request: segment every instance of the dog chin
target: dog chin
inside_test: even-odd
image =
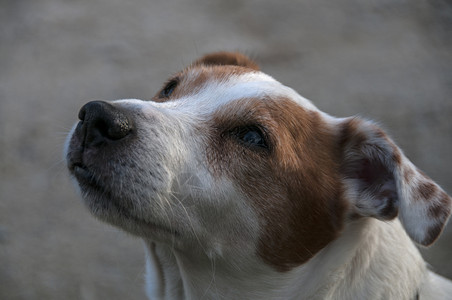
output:
[[[127,232],[137,236],[157,240],[166,240],[169,238],[173,240],[180,234],[177,231],[171,228],[143,218],[135,215],[127,208],[120,204],[124,199],[119,200],[113,195],[111,187],[106,187],[96,178],[94,174],[85,167],[81,166],[74,166],[72,173],[76,186],[85,204],[96,218],[115,226]]]

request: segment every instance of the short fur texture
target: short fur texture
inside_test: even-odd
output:
[[[147,262],[146,289],[150,299],[444,299],[452,295],[452,283],[428,270],[413,241],[424,246],[432,244],[441,233],[452,210],[452,199],[435,183],[409,161],[398,146],[375,123],[357,118],[335,118],[319,110],[308,100],[260,71],[256,63],[240,53],[219,52],[204,56],[169,79],[160,92],[150,101],[130,99],[109,102],[97,101],[86,104],[79,113],[80,120],[69,135],[65,149],[69,169],[86,204],[96,217],[143,238],[146,244]]]

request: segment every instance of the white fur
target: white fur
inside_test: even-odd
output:
[[[162,257],[162,264],[165,269],[166,285],[162,289],[168,292],[164,294],[148,294],[150,299],[345,299],[414,299],[413,293],[428,274],[424,263],[418,251],[403,231],[399,221],[385,223],[372,219],[367,219],[350,225],[341,238],[329,245],[307,263],[287,273],[280,273],[264,265],[258,260],[247,262],[244,268],[245,272],[229,268],[227,261],[205,260],[180,253],[164,246],[155,249],[148,244],[147,251],[158,257]],[[147,286],[154,286],[155,282],[147,277]],[[425,299],[446,299],[439,296]],[[165,279],[160,278],[156,283]]]

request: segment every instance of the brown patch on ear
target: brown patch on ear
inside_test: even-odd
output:
[[[231,65],[244,67],[258,71],[260,68],[256,63],[246,56],[240,53],[236,52],[217,52],[208,54],[197,60],[192,65],[203,65],[207,66],[212,65]]]
[[[430,227],[429,231],[428,231],[426,236],[424,240],[423,246],[429,246],[433,244],[435,242],[442,232],[443,228],[443,226],[438,224],[438,225]]]
[[[402,155],[395,145],[394,145],[388,140],[392,148],[393,153],[392,154],[392,158],[393,162],[397,164],[397,165],[401,165],[402,163]]]
[[[450,198],[445,192],[441,192],[438,203],[437,203],[428,208],[429,216],[432,218],[438,219],[440,220],[447,219],[448,215],[449,215],[450,211],[446,208],[450,206]]]
[[[428,209],[428,216],[435,220],[436,220],[436,224],[430,228],[425,238],[423,245],[428,246],[434,243],[443,231],[445,223],[446,223],[448,218],[451,213],[451,199],[445,192],[441,192],[439,196],[439,203],[432,204]]]
[[[419,194],[417,195],[421,196],[414,200],[420,200],[429,199],[438,191],[438,187],[437,189],[436,185],[429,181],[424,181],[420,183],[419,184],[417,188],[417,192],[418,193],[414,192],[414,195]]]
[[[407,167],[403,167],[403,173],[404,181],[407,183],[411,181],[415,175],[415,172],[411,169],[413,168]]]
[[[212,121],[214,130],[208,152],[209,162],[213,170],[214,176],[228,176],[247,195],[260,218],[262,231],[257,250],[260,257],[266,262],[281,271],[287,271],[306,262],[338,236],[343,226],[347,204],[342,197],[342,189],[339,173],[339,152],[335,135],[317,112],[307,110],[288,99],[269,100],[253,99],[242,99],[227,105],[216,113]],[[241,145],[226,133],[236,125],[258,124],[265,128],[269,145],[265,151],[255,151]]]

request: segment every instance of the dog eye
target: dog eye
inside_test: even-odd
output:
[[[173,92],[177,86],[179,82],[177,79],[173,79],[172,81],[171,79],[161,91],[159,95],[159,98],[168,98]]]
[[[248,146],[264,148],[268,149],[268,146],[265,135],[262,131],[261,129],[256,126],[244,126],[246,127],[242,127],[236,128],[233,132],[233,133],[239,141]]]

